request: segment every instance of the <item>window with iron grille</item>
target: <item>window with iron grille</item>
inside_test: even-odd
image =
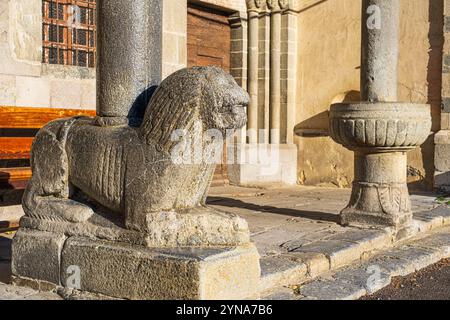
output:
[[[95,67],[96,45],[96,0],[42,0],[43,22],[43,62],[50,64],[57,64],[87,67]]]

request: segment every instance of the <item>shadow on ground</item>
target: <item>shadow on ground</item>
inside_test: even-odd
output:
[[[331,213],[301,210],[295,209],[261,205],[245,202],[241,200],[231,198],[221,197],[208,197],[206,203],[209,205],[214,205],[228,207],[241,208],[249,210],[264,212],[302,218],[319,221],[324,221],[336,223],[339,223],[339,215]]]

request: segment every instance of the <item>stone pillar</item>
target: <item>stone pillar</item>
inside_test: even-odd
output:
[[[440,190],[446,192],[450,192],[450,0],[444,0],[444,24],[443,28],[444,34],[443,62],[442,71],[442,99],[441,122],[441,129],[435,136],[435,187]]]
[[[231,29],[231,58],[232,64],[230,72],[231,74],[239,85],[244,88],[248,88],[248,27],[247,14],[238,12],[230,16],[229,21]],[[236,138],[236,142],[240,144],[246,143],[246,128],[245,126],[237,132],[235,136]],[[233,157],[228,157],[229,163],[233,161]],[[232,154],[230,150],[228,154]]]
[[[385,1],[387,0],[363,0],[362,13],[364,18],[362,25],[361,78],[361,95],[363,101],[377,102],[380,101],[388,102],[397,101],[397,79],[398,57],[398,40],[399,18],[399,0]]]
[[[399,25],[399,0],[363,0],[361,71],[361,91],[364,102],[335,104],[331,107],[330,118],[331,135],[334,140],[355,152],[355,176],[350,204],[341,212],[341,224],[364,227],[393,227],[400,238],[411,234],[412,213],[406,178],[406,151],[414,149],[425,141],[431,130],[431,117],[429,105],[396,102],[397,98],[398,31]]]
[[[97,115],[102,125],[123,124],[128,122],[127,117],[131,119],[139,116],[149,97],[148,89],[152,86],[159,84],[161,77],[162,0],[125,0],[117,1],[99,0],[97,4],[97,23],[98,27],[97,46],[98,57],[97,64]]]
[[[270,51],[271,55],[270,68],[270,142],[273,144],[280,144],[280,137],[281,121],[280,117],[281,108],[280,104],[281,94],[281,19],[281,11],[280,2],[275,0],[268,0],[268,5],[271,10],[270,41],[271,48]]]
[[[270,102],[270,11],[267,6],[266,2],[263,2],[260,13],[259,22],[260,27],[259,28],[259,91],[258,102],[259,106],[258,111],[259,143],[263,143],[267,144],[269,142],[270,120],[270,108],[269,110]]]
[[[294,7],[292,3],[286,2],[282,5],[283,12],[282,17],[281,60],[281,134],[280,138],[282,143],[293,144],[294,130],[296,121],[295,116],[296,112],[297,90],[297,70],[298,48],[297,43],[298,31],[298,9]]]
[[[248,91],[251,99],[248,108],[248,122],[247,126],[249,143],[257,143],[258,117],[258,67],[259,27],[259,9],[261,5],[260,1],[254,0],[247,1],[248,15]]]

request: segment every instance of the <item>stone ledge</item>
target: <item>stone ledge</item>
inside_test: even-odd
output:
[[[131,299],[238,299],[257,297],[260,275],[259,254],[253,244],[239,247],[156,249],[114,242],[77,237],[66,238],[60,234],[25,229],[21,229],[14,238],[13,255],[13,269],[14,283],[19,286],[27,286],[37,290],[54,290],[60,286],[67,288],[73,286],[72,280],[74,267],[79,271],[79,290],[118,298]]]

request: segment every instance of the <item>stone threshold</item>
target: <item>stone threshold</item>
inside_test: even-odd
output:
[[[382,289],[390,284],[393,277],[409,275],[450,256],[450,223],[449,214],[445,217],[440,216],[432,217],[432,212],[423,215],[423,220],[416,219],[417,225],[423,230],[410,239],[398,242],[381,250],[366,252],[359,250],[355,247],[351,249],[339,249],[338,247],[330,253],[323,254],[331,267],[327,270],[324,258],[318,258],[320,254],[312,255],[302,263],[307,265],[298,264],[296,271],[300,276],[300,270],[304,270],[303,277],[299,276],[294,280],[294,267],[278,272],[278,280],[284,279],[285,283],[290,276],[291,283],[271,290],[266,290],[262,295],[262,299],[273,300],[347,300],[358,299],[368,294],[372,294]],[[332,261],[340,261],[348,261],[346,266],[333,265]],[[266,274],[262,281],[276,278],[275,274],[270,275]],[[358,263],[354,263],[359,252],[363,252],[360,256]],[[381,244],[381,237],[376,243]],[[296,280],[297,284],[291,284]],[[310,270],[315,271],[313,275]]]

